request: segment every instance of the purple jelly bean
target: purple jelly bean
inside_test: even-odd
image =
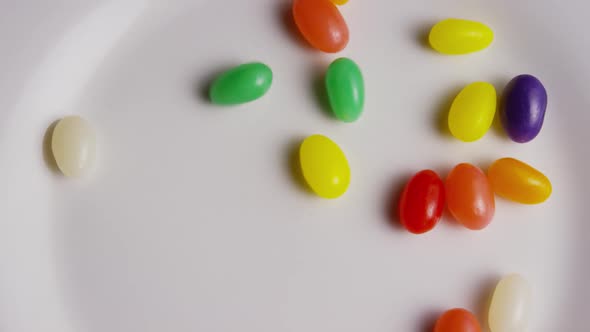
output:
[[[534,76],[525,74],[517,76],[511,80],[505,88],[502,105],[500,112],[501,121],[504,128],[509,137],[514,141],[520,143],[525,143],[530,141],[538,135],[543,125],[547,104],[547,94],[545,89],[541,82]]]

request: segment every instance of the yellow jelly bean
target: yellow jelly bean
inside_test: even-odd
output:
[[[488,171],[488,177],[493,190],[497,194],[510,200],[525,204],[536,204],[541,203],[548,199],[552,192],[552,186],[550,180],[542,173],[528,164],[513,158],[503,158],[494,162],[490,167]]]
[[[497,100],[495,88],[491,84],[484,82],[476,82],[466,86],[455,98],[451,106],[448,116],[448,125],[452,135],[461,140],[467,142],[475,141],[484,136],[491,126],[496,110],[496,104]]]
[[[479,51],[488,47],[492,42],[494,38],[494,32],[487,26],[478,22],[461,19],[446,19],[439,22],[432,27],[429,36],[429,42],[432,48],[441,53],[452,55],[464,54]]]
[[[347,0],[331,0],[332,2],[333,3],[337,5],[343,5],[347,3],[349,1]]]
[[[350,169],[346,157],[338,145],[328,138],[322,135],[313,135],[306,138],[302,143],[300,147],[299,154],[300,163],[303,175],[310,188],[318,195],[325,198],[336,198],[345,193],[349,185],[350,179]]]

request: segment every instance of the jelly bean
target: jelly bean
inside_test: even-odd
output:
[[[432,48],[441,53],[445,54],[454,55],[470,53],[482,50],[488,47],[492,42],[494,38],[494,33],[489,27],[481,23],[473,21],[461,19],[451,19],[443,20],[434,25],[431,30],[429,36],[429,42]]]
[[[502,106],[500,112],[500,118],[503,126],[509,137],[514,141],[520,143],[525,143],[530,141],[538,135],[543,125],[547,104],[547,93],[541,82],[533,76],[529,75],[519,75],[511,80],[504,91]]]
[[[349,40],[349,31],[345,21],[338,9],[330,0],[294,0],[292,9],[295,23],[301,33],[308,42],[316,49],[329,53],[333,53],[338,52],[345,48]]]
[[[476,82],[468,85],[456,96],[451,106],[448,116],[448,125],[452,135],[461,140],[467,142],[475,141],[484,136],[491,126],[496,110],[496,104],[497,98],[495,89],[491,84],[484,82]]]
[[[536,204],[541,203],[548,199],[552,192],[552,186],[550,180],[542,173],[528,164],[513,158],[503,158],[494,162],[488,170],[488,178],[495,193],[510,200],[525,204]]]
[[[527,281],[521,276],[517,274],[513,274],[507,276],[500,280],[495,289],[491,301],[488,316],[488,321],[491,332],[518,332],[525,331],[528,325],[532,296],[531,288]]]
[[[67,116],[60,120],[54,128],[51,140],[51,147],[54,158],[59,169],[65,176],[72,177],[78,177],[84,175],[87,171],[93,167],[95,161],[96,147],[96,139],[95,134],[89,123],[79,116]]]
[[[318,195],[325,198],[336,198],[345,193],[349,185],[350,179],[350,169],[346,157],[338,145],[328,138],[322,135],[313,135],[308,137],[302,142],[299,152],[300,163],[303,175],[310,188]]]
[[[476,317],[472,313],[465,309],[460,308],[456,308],[447,311],[442,314],[438,319],[435,325],[434,332],[481,332],[482,330],[480,325]]]
[[[349,1],[347,0],[331,0],[334,4],[339,5],[343,5],[347,3]]]
[[[445,200],[445,191],[443,182],[435,172],[431,170],[424,170],[414,175],[406,185],[402,194],[399,205],[400,221],[408,231],[417,234],[425,233],[433,228],[442,216]]]
[[[210,98],[213,103],[223,105],[229,105],[245,103],[255,100],[263,96],[269,89],[272,83],[273,75],[272,70],[266,65],[262,63],[247,63],[233,68],[219,75],[213,82],[210,88]]]
[[[359,68],[355,62],[347,58],[340,58],[331,63],[327,71],[325,80],[326,84],[327,92],[330,104],[335,116],[340,120],[346,122],[352,122],[357,120],[360,116],[363,110],[364,102],[364,83],[362,74]]]
[[[463,163],[456,166],[449,174],[446,180],[446,199],[449,210],[454,217],[462,224],[466,227],[473,230],[479,230],[485,228],[492,220],[495,210],[495,205],[494,196],[491,187],[485,174],[482,170],[468,163]]]

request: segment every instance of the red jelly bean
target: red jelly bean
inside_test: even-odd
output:
[[[406,185],[400,200],[399,207],[400,218],[401,222],[406,229],[411,232],[417,234],[425,233],[433,228],[442,216],[445,200],[445,191],[443,182],[435,172],[431,170],[423,170],[414,175]]]
[[[452,215],[462,224],[466,227],[473,230],[479,230],[485,228],[492,220],[495,210],[495,203],[492,189],[484,172],[480,169],[468,163],[463,163],[456,166],[449,174],[445,182],[447,205]]]
[[[345,48],[349,40],[349,32],[345,21],[338,9],[330,0],[294,0],[292,9],[295,22],[299,30],[306,40],[315,48],[328,53],[334,53],[340,51]]]
[[[480,325],[476,318],[472,313],[467,310],[460,308],[456,308],[447,311],[440,316],[435,325],[434,332],[481,332],[482,330]]]

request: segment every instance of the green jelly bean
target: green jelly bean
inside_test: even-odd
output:
[[[326,74],[325,80],[329,102],[332,110],[336,118],[345,122],[354,122],[359,118],[363,110],[365,94],[364,89],[364,82],[362,74],[357,64],[349,58],[339,58],[331,63]]]
[[[231,105],[249,102],[257,99],[263,96],[269,89],[272,83],[273,74],[271,69],[266,65],[262,63],[246,63],[231,69],[219,75],[213,82],[209,91],[210,100],[215,104],[224,105]]]

